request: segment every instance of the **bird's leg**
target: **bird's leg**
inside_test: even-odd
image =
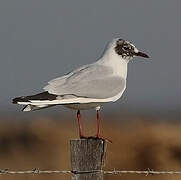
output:
[[[80,138],[88,138],[83,135],[82,127],[81,118],[80,110],[77,111],[77,116],[79,128],[79,134]]]
[[[99,138],[101,136],[100,133],[100,119],[101,121],[100,116],[100,109],[95,111],[97,112],[97,137]]]
[[[97,133],[96,138],[105,140],[112,143],[112,141],[108,139],[103,137],[100,133],[100,124],[101,120],[100,115],[100,109],[98,109],[97,111],[96,109],[97,115]]]

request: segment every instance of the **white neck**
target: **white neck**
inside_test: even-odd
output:
[[[113,49],[112,48],[108,49],[107,50],[102,57],[102,58],[97,62],[106,66],[109,66],[113,68],[113,73],[116,75],[118,75],[125,79],[126,79],[127,75],[127,65],[129,61],[130,60],[123,59],[122,57],[115,53]]]

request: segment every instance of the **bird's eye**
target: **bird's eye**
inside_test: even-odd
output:
[[[131,49],[127,46],[123,46],[123,50],[127,51],[127,50]]]

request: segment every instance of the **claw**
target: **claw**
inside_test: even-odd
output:
[[[105,141],[108,141],[109,143],[113,143],[111,142],[113,141],[100,135],[96,135],[95,139],[96,138],[97,139],[101,139]]]

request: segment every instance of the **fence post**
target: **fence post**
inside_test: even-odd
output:
[[[104,166],[104,161],[106,149],[106,142],[100,139],[78,139],[76,140],[71,140],[70,143],[71,163],[72,172],[73,172],[72,180],[103,180],[103,174],[99,171],[101,171],[103,166]]]

